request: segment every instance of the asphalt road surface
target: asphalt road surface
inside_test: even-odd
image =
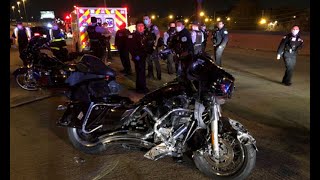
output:
[[[310,179],[310,139],[309,135],[310,125],[310,97],[309,56],[298,56],[293,79],[293,85],[289,87],[280,84],[284,71],[283,61],[275,61],[276,52],[265,52],[227,47],[222,59],[223,67],[236,78],[236,89],[232,98],[222,108],[225,115],[237,120],[243,123],[256,140],[258,148],[256,166],[248,179],[253,180],[303,180]],[[154,162],[143,157],[145,152],[134,150],[129,150],[116,146],[111,148],[106,152],[100,155],[90,155],[82,153],[73,148],[67,137],[65,129],[57,127],[55,123],[62,114],[55,108],[67,99],[50,89],[44,89],[34,92],[25,91],[18,87],[12,75],[10,88],[11,92],[10,97],[11,102],[10,119],[10,177],[15,180],[26,179],[40,180],[47,179],[85,180],[110,179],[131,179],[135,180],[146,179],[209,179],[197,170],[191,159],[185,158],[185,163],[177,164],[169,157]],[[134,93],[135,83],[135,76],[125,76],[119,73],[118,81],[123,85],[123,94],[136,101],[142,96]],[[164,83],[173,79],[173,75],[167,75],[165,62],[161,62],[163,72],[162,80],[147,80],[149,89],[154,89]],[[10,68],[11,72],[21,65],[16,49],[11,49]],[[110,66],[118,71],[122,69],[119,58],[116,54]]]

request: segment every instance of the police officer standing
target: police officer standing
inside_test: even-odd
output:
[[[64,35],[61,31],[57,23],[53,23],[53,25],[51,29],[49,29],[50,40],[50,47],[53,53],[59,60],[63,61],[67,61],[68,59],[68,52],[66,42],[64,39]]]
[[[130,32],[127,28],[126,30],[126,25],[124,22],[120,27],[120,28],[116,33],[115,40],[115,44],[119,52],[121,61],[124,69],[120,72],[127,74],[125,75],[129,75],[132,74],[131,66],[129,57],[129,53],[127,45],[127,39]]]
[[[91,17],[91,26],[90,24],[87,28],[88,37],[89,35],[90,48],[93,52],[93,55],[101,59],[103,58],[106,48],[106,42],[105,37],[101,34],[106,34],[106,29],[100,26],[98,26],[96,17]]]
[[[31,33],[29,28],[23,26],[22,22],[18,22],[17,25],[17,26],[14,30],[14,34],[13,34],[17,45],[18,42],[18,48],[20,56],[21,56],[22,51],[26,48],[31,37]]]
[[[179,20],[177,21],[176,22],[176,27],[177,33],[173,39],[173,48],[175,51],[177,55],[179,63],[178,73],[177,74],[182,80],[186,80],[187,78],[187,70],[188,68],[191,64],[193,62],[194,48],[192,41],[190,32],[185,28],[183,20]]]
[[[144,15],[143,17],[143,21],[146,27],[145,34],[148,40],[148,50],[147,48],[148,54],[147,58],[148,70],[148,78],[154,78],[153,71],[153,63],[155,64],[157,75],[157,79],[160,80],[161,80],[161,69],[159,61],[158,51],[157,46],[158,48],[158,41],[160,37],[160,32],[157,26],[152,24],[151,21],[150,17],[148,15]]]
[[[228,32],[224,25],[223,21],[219,21],[217,24],[217,28],[213,33],[213,37],[212,39],[214,48],[214,52],[215,60],[216,64],[220,66],[222,65],[221,58],[223,52],[228,42]]]
[[[170,47],[170,43],[172,43],[172,40],[176,33],[176,31],[175,22],[170,22],[169,25],[168,29],[165,33],[164,31],[164,36],[163,38],[164,44],[166,47]],[[167,58],[167,64],[168,74],[173,74],[174,72],[173,65],[174,67],[174,54],[172,53],[170,53]],[[177,67],[176,68],[177,70]]]
[[[203,22],[200,27],[200,31],[203,33],[204,37],[204,41],[202,43],[202,53],[205,53],[206,46],[207,44],[207,40],[209,33],[210,32],[206,30],[206,26]]]
[[[202,51],[202,44],[204,40],[204,36],[202,32],[199,30],[199,26],[200,24],[196,21],[192,23],[192,27],[191,36],[192,42],[194,46],[194,53],[195,55],[201,53]]]
[[[105,40],[106,44],[106,48],[108,52],[107,51],[107,55],[106,59],[112,60],[111,51],[111,45],[110,41],[112,36],[112,32],[111,31],[108,27],[107,23],[104,23],[104,27],[106,30],[105,34],[103,34],[106,38],[105,37],[106,42]]]
[[[131,55],[135,65],[136,77],[136,91],[139,93],[145,93],[149,92],[148,88],[146,86],[146,69],[145,71],[146,65],[146,59],[147,55],[146,48],[147,46],[145,33],[144,35],[145,29],[144,22],[140,21],[136,21],[136,31],[128,36],[128,45],[129,51]]]
[[[278,61],[281,57],[283,57],[286,69],[285,73],[282,80],[282,83],[287,86],[290,86],[292,83],[291,79],[292,79],[293,72],[296,61],[296,57],[298,50],[302,48],[303,44],[303,41],[300,36],[299,31],[300,31],[299,26],[295,25],[291,28],[291,33],[290,33],[285,36],[284,36],[279,45],[277,52],[277,59]]]

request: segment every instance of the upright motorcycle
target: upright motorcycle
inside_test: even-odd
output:
[[[24,66],[17,69],[13,74],[18,85],[22,88],[26,90],[37,90],[41,87],[63,86],[67,85],[65,81],[71,72],[75,71],[75,64],[69,63],[65,63],[56,57],[52,55],[51,49],[49,43],[47,39],[42,37],[34,36],[30,41],[26,49],[22,53],[20,57],[22,59]],[[72,59],[76,58],[77,54],[71,54],[68,56]]]
[[[198,55],[195,61],[189,69],[188,74],[189,81],[176,80],[165,84],[160,88],[145,95],[142,99],[135,103],[127,97],[118,96],[120,86],[116,81],[116,73],[108,67],[103,65],[100,60],[92,56],[83,56],[77,67],[82,67],[80,71],[72,73],[67,80],[71,88],[69,97],[70,101],[66,106],[60,105],[58,109],[66,111],[56,124],[67,129],[69,139],[75,148],[83,152],[93,154],[104,152],[112,144],[119,144],[129,148],[137,147],[148,150],[143,157],[153,160],[157,160],[165,156],[180,158],[188,151],[193,153],[192,157],[197,168],[209,177],[216,179],[244,179],[249,176],[255,165],[257,148],[255,139],[249,133],[239,122],[222,115],[221,106],[231,97],[234,87],[234,77],[213,63],[212,59],[206,56]]]

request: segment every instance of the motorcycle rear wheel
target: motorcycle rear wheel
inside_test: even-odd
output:
[[[15,79],[18,85],[22,88],[29,91],[35,91],[39,89],[37,85],[37,84],[36,80],[28,79],[27,74],[28,73],[23,73],[21,74],[17,74],[15,77]]]
[[[85,153],[92,154],[99,154],[105,151],[106,149],[105,145],[100,142],[99,141],[98,136],[95,136],[91,134],[85,134],[81,129],[73,128],[68,128],[67,131],[69,139],[74,147],[79,150]]]
[[[221,138],[219,138],[220,156],[219,158],[215,157],[209,153],[208,146],[194,152],[193,157],[195,164],[199,170],[208,176],[214,179],[223,180],[240,180],[245,179],[248,177],[255,166],[256,158],[256,152],[255,148],[251,145],[246,145],[242,144],[235,138],[228,135]]]

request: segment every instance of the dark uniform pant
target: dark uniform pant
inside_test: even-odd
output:
[[[125,73],[130,73],[131,71],[131,67],[129,55],[129,51],[125,49],[119,49],[119,53],[120,57]]]
[[[204,42],[201,44],[202,48],[202,52],[205,53],[206,45],[207,45],[206,42]]]
[[[284,59],[285,66],[286,68],[285,73],[282,80],[282,83],[291,83],[292,75],[293,75],[294,67],[296,63],[296,55],[294,54],[288,53],[290,52],[285,52],[283,57]]]
[[[25,66],[27,66],[27,62],[22,59],[21,56],[22,53],[25,48],[26,50],[28,42],[18,42],[18,47],[20,60],[21,58],[23,62],[24,67]]]
[[[157,74],[157,78],[160,79],[161,77],[161,67],[159,61],[158,51],[156,49],[151,55],[149,54],[148,53],[147,57],[146,61],[147,59],[148,69],[148,77],[154,77],[153,72],[153,64],[154,62],[155,66]]]
[[[107,53],[107,58],[109,59],[113,58],[111,56],[111,46],[110,41],[106,41],[106,47],[108,52]]]
[[[179,60],[180,67],[178,69],[178,77],[183,80],[187,80],[188,79],[187,77],[188,73],[188,69],[192,63],[193,61],[193,57],[190,53],[190,55],[188,55],[184,57],[180,57]]]
[[[146,86],[146,69],[145,71],[146,63],[146,59],[142,57],[141,56],[139,61],[135,60],[133,60],[135,64],[136,78],[136,90],[143,90],[147,89]]]
[[[90,48],[93,52],[93,55],[101,59],[101,61],[104,56],[106,48],[107,47],[98,41],[90,41]]]
[[[195,45],[194,48],[194,54],[196,55],[202,52],[202,46],[200,43],[199,45]]]
[[[174,56],[172,53],[168,55],[167,62],[167,66],[168,74],[173,74],[174,72],[174,68],[173,70],[174,66],[174,58],[173,60]]]
[[[218,46],[214,47],[214,51],[215,61],[217,65],[221,66],[222,64],[221,65],[222,61],[221,63],[222,59],[221,61],[222,54],[223,52],[225,47],[220,46],[216,47]]]

